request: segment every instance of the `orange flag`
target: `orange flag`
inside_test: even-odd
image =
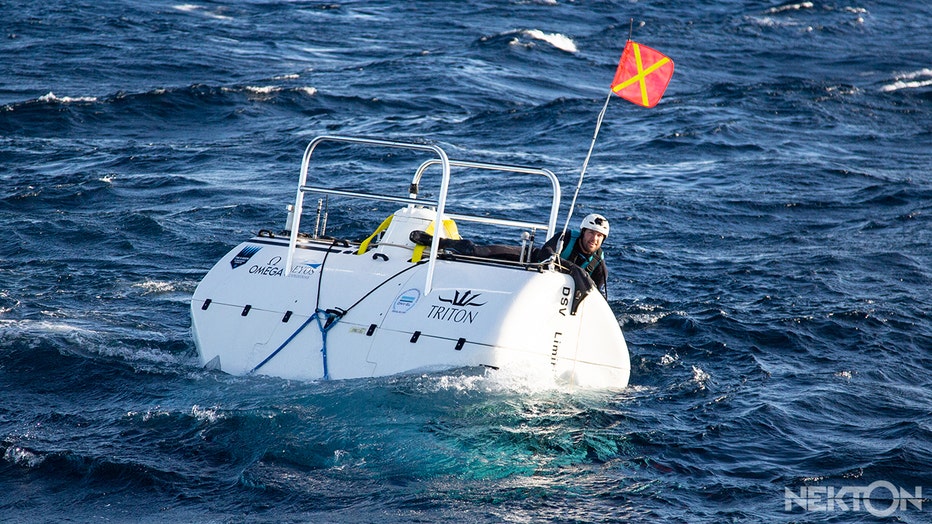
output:
[[[629,40],[626,44],[611,86],[612,92],[633,103],[648,108],[654,107],[660,100],[674,72],[674,63],[670,58],[653,49]]]

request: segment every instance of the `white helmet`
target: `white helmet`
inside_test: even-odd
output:
[[[590,229],[601,233],[608,238],[610,228],[608,220],[602,215],[593,213],[586,216],[581,222],[580,229]]]

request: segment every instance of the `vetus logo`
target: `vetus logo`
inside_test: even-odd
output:
[[[866,511],[876,517],[887,517],[898,511],[905,511],[910,505],[921,511],[923,503],[922,487],[915,487],[912,493],[887,481],[876,481],[866,486],[844,486],[837,488],[830,486],[804,486],[799,488],[798,494],[789,488],[784,488],[785,498],[785,511],[792,511],[795,505],[807,511],[822,511],[826,512],[843,511]]]

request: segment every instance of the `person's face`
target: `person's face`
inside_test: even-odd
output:
[[[584,229],[581,236],[581,248],[584,253],[588,255],[594,253],[602,244],[605,238],[605,235],[592,229]]]

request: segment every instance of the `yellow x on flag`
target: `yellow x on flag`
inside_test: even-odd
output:
[[[613,80],[611,88],[615,94],[631,102],[649,108],[654,107],[660,100],[674,72],[674,63],[670,58],[653,49],[629,40],[626,44]]]

